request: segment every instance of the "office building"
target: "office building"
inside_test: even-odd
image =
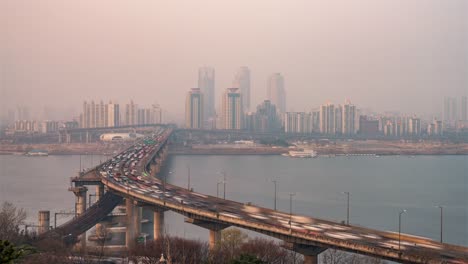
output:
[[[204,126],[204,101],[203,94],[199,88],[192,88],[187,94],[186,98],[185,111],[185,127],[195,129],[202,129]]]
[[[408,134],[412,136],[417,136],[421,135],[421,121],[419,118],[413,117],[409,119]]]
[[[138,105],[134,104],[133,100],[131,100],[130,103],[125,105],[125,125],[137,125],[138,111]]]
[[[242,108],[242,97],[240,92],[238,88],[228,88],[224,93],[222,99],[222,117],[223,129],[243,129],[243,124],[242,124],[244,120]]]
[[[467,100],[467,96],[462,96],[461,99],[461,120],[464,121],[468,121],[468,117]]]
[[[244,112],[245,113],[250,111],[250,71],[248,67],[240,67],[234,78],[233,85],[233,87],[236,87],[240,89],[240,92],[242,96],[242,101],[243,105],[242,108]]]
[[[368,116],[363,115],[359,117],[359,134],[368,137],[374,137],[378,135],[379,133],[379,120],[373,120],[368,117]]]
[[[283,115],[286,111],[286,94],[284,84],[284,80],[283,76],[279,73],[275,73],[269,77],[267,84],[267,99],[271,101],[276,107],[279,114]]]

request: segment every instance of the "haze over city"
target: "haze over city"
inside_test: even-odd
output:
[[[441,116],[444,96],[466,96],[468,87],[468,22],[467,18],[468,2],[462,0],[444,1],[315,1],[200,1],[174,2],[146,1],[137,3],[128,1],[82,1],[68,2],[48,0],[44,1],[0,1],[0,81],[2,110],[19,105],[26,105],[39,112],[46,106],[59,110],[67,115],[59,118],[70,118],[79,114],[83,100],[113,100],[126,104],[130,99],[148,105],[157,102],[177,121],[183,121],[185,95],[189,89],[197,86],[199,66],[211,66],[216,70],[215,93],[216,106],[220,105],[222,92],[232,85],[235,73],[242,66],[248,66],[251,72],[251,108],[255,108],[266,96],[267,77],[278,71],[284,76],[288,111],[307,111],[328,101],[341,103],[348,99],[363,108],[371,108],[376,111],[392,111]]]

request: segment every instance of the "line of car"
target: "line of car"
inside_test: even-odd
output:
[[[377,247],[395,250],[399,245],[398,239],[394,233],[374,230],[360,227],[352,227],[329,221],[317,219],[305,216],[294,215],[228,200],[190,191],[180,187],[164,183],[157,179],[148,176],[144,169],[148,160],[155,152],[159,151],[160,147],[170,134],[171,130],[158,129],[150,137],[146,137],[105,163],[100,168],[101,176],[114,183],[126,188],[128,192],[134,192],[157,199],[178,203],[198,209],[216,213],[220,216],[235,219],[241,219],[256,223],[272,226],[285,229],[292,233],[296,232],[301,235],[326,237],[359,244],[371,247]],[[425,249],[435,253],[443,249],[443,245],[429,239],[403,234],[400,244],[401,250]]]

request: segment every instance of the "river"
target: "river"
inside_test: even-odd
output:
[[[398,231],[398,212],[404,208],[408,212],[402,216],[402,232],[428,237],[439,240],[440,236],[440,212],[436,205],[442,205],[444,212],[444,242],[468,246],[468,156],[432,156],[332,157],[321,157],[314,159],[296,159],[279,156],[170,156],[163,171],[168,176],[168,182],[181,186],[187,186],[188,167],[190,167],[191,185],[195,191],[215,195],[217,182],[223,179],[222,170],[226,175],[226,198],[243,202],[251,202],[258,205],[272,208],[274,204],[274,188],[273,179],[277,181],[278,193],[278,209],[289,213],[289,193],[296,193],[293,197],[293,212],[336,221],[346,220],[346,196],[343,192],[350,192],[350,223],[367,227],[393,231]],[[28,222],[37,222],[37,210],[51,210],[52,215],[59,210],[72,211],[74,206],[74,195],[67,190],[70,185],[69,178],[75,175],[79,168],[80,156],[64,156],[32,157],[4,155],[0,157],[0,201],[10,201],[19,207],[25,208],[29,215]],[[169,212],[166,219],[166,230],[171,234],[204,240],[209,236],[205,230],[183,223],[183,217]],[[81,156],[82,167],[89,167],[105,157],[99,156]],[[219,184],[219,193],[223,196],[223,184]],[[59,215],[58,224],[67,219]]]

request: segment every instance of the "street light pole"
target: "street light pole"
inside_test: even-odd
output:
[[[290,226],[290,232],[292,232],[292,197],[296,195],[295,193],[289,193],[290,199],[290,218],[289,222]]]
[[[440,206],[435,206],[438,207],[440,210],[440,243],[443,243],[443,206],[439,205]]]
[[[190,176],[191,178],[190,169],[190,165],[187,165],[187,169],[188,175],[187,174],[188,178],[188,181],[187,190],[190,191]]]
[[[223,199],[226,199],[226,172],[224,171],[222,171],[223,177]]]
[[[274,209],[276,212],[277,208],[277,180],[272,180],[272,181],[274,184]]]
[[[346,223],[349,227],[349,223],[350,209],[350,192],[342,192],[342,193],[347,195],[347,219]]]
[[[398,230],[399,236],[398,250],[400,253],[401,245],[401,218],[402,214],[406,213],[408,211],[405,209],[399,212],[399,226]]]
[[[222,182],[223,181],[218,181],[217,184],[217,192],[216,192],[217,194],[217,198],[219,198],[219,186]]]

